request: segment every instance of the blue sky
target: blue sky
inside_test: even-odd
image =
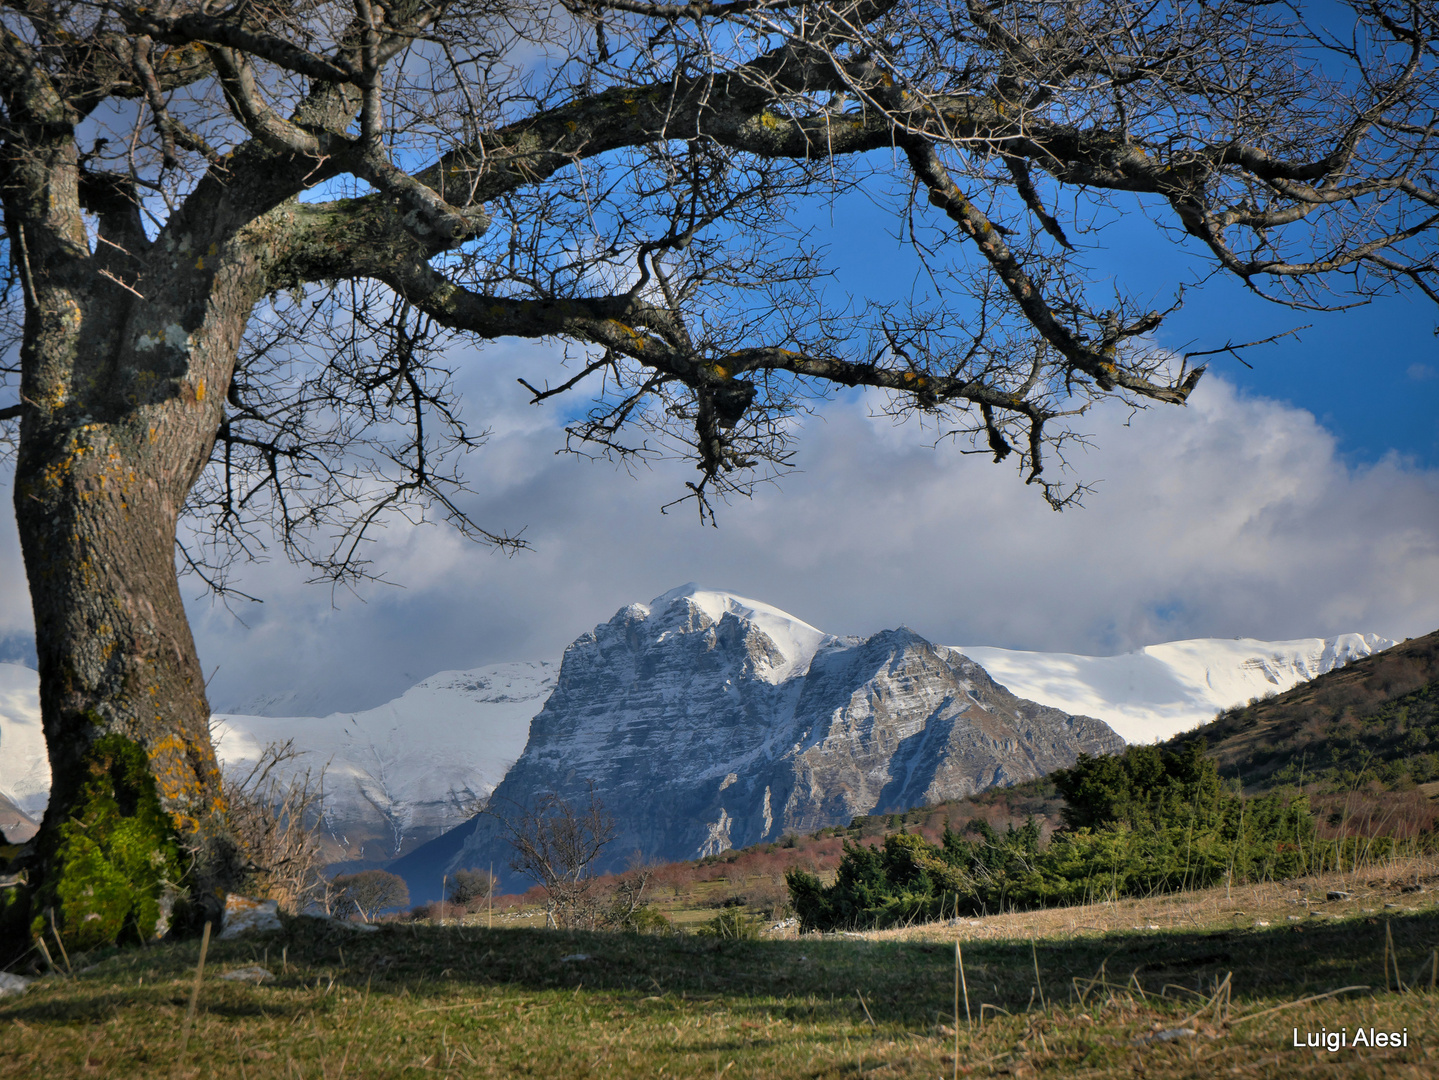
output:
[[[1308,328],[1274,343],[1244,350],[1241,360],[1223,353],[1200,360],[1242,390],[1311,411],[1339,440],[1340,453],[1355,462],[1372,462],[1394,452],[1430,468],[1439,463],[1439,307],[1416,291],[1386,295],[1356,308],[1331,312],[1298,310],[1263,299],[1230,275],[1211,276],[1197,241],[1160,231],[1144,213],[1131,212],[1139,203],[1121,201],[1101,213],[1102,228],[1073,236],[1099,288],[1109,281],[1146,302],[1146,308],[1168,308],[1183,288],[1184,305],[1168,317],[1156,340],[1177,351],[1212,349],[1262,339],[1300,327]],[[837,286],[857,295],[895,296],[915,280],[914,258],[896,238],[898,220],[861,195],[849,195],[829,209],[814,207],[803,218],[834,257]],[[1350,298],[1336,294],[1335,303],[1348,303]]]

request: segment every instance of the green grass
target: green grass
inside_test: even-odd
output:
[[[753,942],[517,929],[389,924],[371,935],[300,919],[281,936],[211,944],[194,1031],[182,1053],[181,1032],[200,946],[187,942],[73,958],[90,969],[72,978],[46,977],[22,997],[0,1000],[0,1077],[411,1077],[948,1077],[954,1075],[954,931],[938,928],[920,940],[811,937]],[[984,1013],[983,1027],[960,1026],[960,1074],[1045,1076],[1433,1076],[1439,1069],[1439,993],[1384,991],[1384,917],[1357,915],[1262,928],[1199,928],[1057,936],[1038,940],[967,940],[963,952],[972,1013]],[[1409,1029],[1409,1048],[1319,1052],[1292,1048],[1292,1031],[1362,1024]],[[1439,945],[1439,911],[1431,909],[1388,919],[1404,980],[1427,984],[1430,951]],[[276,976],[259,986],[222,981],[219,974],[257,963]],[[1257,1015],[1308,996],[1356,984],[1373,989]],[[1196,1033],[1170,1041],[1141,1041],[1154,1032],[1183,1026]],[[1042,1009],[1034,978],[1036,957],[1046,1004]],[[1213,997],[1228,976],[1230,993]]]

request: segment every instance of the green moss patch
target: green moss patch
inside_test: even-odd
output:
[[[53,908],[68,948],[84,950],[125,940],[144,940],[154,936],[162,914],[161,901],[165,892],[179,884],[183,873],[178,842],[172,824],[161,805],[145,751],[139,744],[115,733],[95,740],[82,766],[83,776],[68,819],[57,828],[45,858],[44,878],[33,913],[32,932],[42,932],[47,909]]]

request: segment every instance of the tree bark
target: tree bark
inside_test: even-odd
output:
[[[23,411],[13,494],[35,619],[43,723],[53,777],[49,803],[34,850],[28,911],[3,912],[2,922],[28,920],[32,935],[55,923],[72,948],[165,933],[173,900],[187,898],[195,912],[209,909],[234,875],[233,845],[226,841],[219,770],[210,735],[203,674],[185,613],[175,567],[176,523],[186,496],[210,456],[246,316],[254,299],[243,264],[213,249],[197,252],[182,235],[140,261],[135,249],[145,242],[137,220],[102,218],[96,253],[86,252],[72,159],[47,162],[48,206],[70,206],[74,228],[34,227],[34,209],[7,199],[7,225],[21,255],[27,307],[21,354]]]

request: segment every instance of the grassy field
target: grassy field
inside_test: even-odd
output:
[[[200,944],[188,942],[71,958],[76,974],[42,978],[23,996],[0,999],[0,1076],[297,1078],[382,1077],[936,1077],[1000,1075],[1046,1077],[1431,1077],[1439,1073],[1439,992],[1429,988],[1439,957],[1438,873],[1431,862],[1341,877],[909,928],[872,935],[724,941],[688,935],[645,936],[555,931],[514,926],[387,924],[373,934],[302,918],[271,937],[211,944],[188,1045],[183,1032]],[[1294,1034],[1361,1027],[1408,1031],[1408,1047],[1294,1048]],[[955,940],[961,942],[971,1025],[961,996],[955,1028]],[[226,980],[222,975],[253,966],[270,973],[260,985]],[[1324,900],[1331,888],[1353,893],[1347,901]]]

